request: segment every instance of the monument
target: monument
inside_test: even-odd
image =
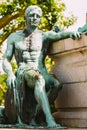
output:
[[[7,48],[3,61],[3,69],[7,74],[8,75],[7,82],[8,90],[6,94],[5,103],[5,113],[4,111],[7,120],[7,124],[19,124],[20,126],[27,125],[37,127],[37,126],[41,126],[45,127],[45,126],[53,128],[56,127],[61,127],[60,124],[57,124],[54,119],[51,113],[50,106],[55,100],[57,96],[59,91],[62,87],[62,83],[52,74],[49,74],[46,69],[44,61],[49,51],[49,49],[51,45],[54,41],[56,41],[67,38],[79,39],[81,35],[77,32],[66,32],[62,31],[58,33],[54,32],[53,30],[45,32],[42,32],[42,31],[38,29],[38,25],[40,22],[42,14],[42,12],[41,8],[35,5],[32,5],[27,8],[25,12],[26,27],[24,30],[20,30],[16,32],[11,34],[8,38],[7,43]],[[10,62],[14,55],[18,66],[17,72],[14,74],[12,70],[12,68]]]

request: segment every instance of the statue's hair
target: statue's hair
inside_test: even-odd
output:
[[[37,9],[40,13],[42,16],[42,9],[36,5],[32,5],[28,7],[25,11],[25,19],[28,15],[28,13],[29,13],[33,10]]]

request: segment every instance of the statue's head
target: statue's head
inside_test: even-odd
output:
[[[27,15],[31,14],[29,13],[34,11],[38,12],[42,17],[42,12],[41,8],[36,5],[32,5],[28,7],[25,11],[25,18],[29,16]]]
[[[25,16],[26,24],[28,25],[35,26],[33,25],[37,26],[38,26],[38,25],[40,21],[42,16],[42,12],[41,8],[36,5],[32,5],[28,7],[25,12]]]

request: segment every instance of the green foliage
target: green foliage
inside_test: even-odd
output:
[[[5,95],[7,88],[6,84],[7,74],[3,74],[1,75],[0,76],[0,105],[4,105],[4,101]]]
[[[70,17],[66,17],[64,16],[64,12],[66,8],[65,4],[62,1],[62,0],[32,0],[6,0],[6,2],[2,2],[0,5],[0,19],[1,17],[0,21],[1,25],[0,24],[0,29],[2,29],[2,33],[0,35],[0,43],[2,43],[10,34],[11,33],[17,30],[22,29],[23,29],[25,25],[24,14],[25,10],[29,5],[33,5],[35,4],[41,7],[43,12],[43,16],[41,22],[39,26],[39,30],[40,29],[44,31],[51,30],[54,25],[54,24],[59,25],[62,29],[66,28],[71,25],[76,21],[76,19],[72,14]]]
[[[53,67],[55,63],[54,62],[48,55],[45,60],[45,64],[48,72],[50,72],[52,67]]]
[[[11,62],[12,69],[14,73],[15,73],[18,67],[15,61],[13,59]]]
[[[19,3],[16,1],[12,2],[8,1],[9,2],[2,2],[2,4],[0,4],[0,14],[1,16],[5,16],[9,14],[15,13],[19,11],[20,11],[21,8],[20,7]],[[15,7],[16,7],[16,8],[15,9]]]

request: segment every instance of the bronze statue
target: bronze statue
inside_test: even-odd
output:
[[[42,16],[42,12],[41,8],[35,5],[32,5],[27,8],[25,12],[26,27],[24,30],[20,30],[10,35],[7,41],[7,49],[4,58],[3,63],[3,67],[4,71],[8,74],[7,83],[8,87],[9,87],[8,91],[6,95],[6,108],[5,112],[8,119],[8,122],[12,123],[16,123],[23,124],[23,123],[36,126],[37,125],[43,125],[41,126],[47,125],[47,127],[60,127],[60,124],[57,124],[52,116],[50,108],[50,104],[53,103],[56,98],[58,94],[58,92],[61,88],[61,84],[53,75],[48,73],[46,69],[44,61],[49,51],[50,45],[55,41],[57,41],[66,38],[71,38],[76,39],[80,38],[80,36],[78,32],[74,33],[75,32],[67,32],[61,31],[57,33],[51,30],[52,31],[42,32],[42,31],[38,29],[38,25],[40,22]],[[10,62],[13,56],[14,54],[18,67],[18,69],[15,75],[13,72],[12,69]],[[14,108],[12,110],[8,110],[9,104],[10,108]]]

